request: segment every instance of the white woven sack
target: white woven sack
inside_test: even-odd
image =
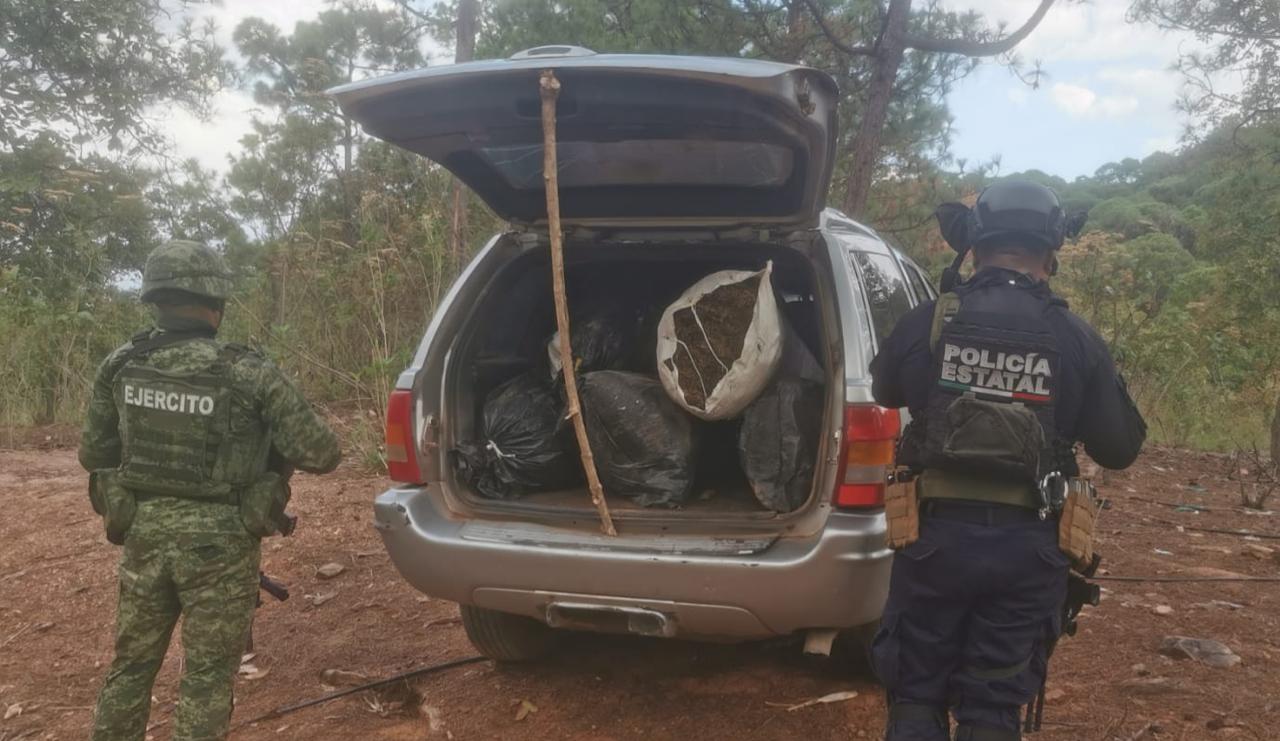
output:
[[[779,314],[771,283],[772,265],[770,261],[761,272],[723,271],[710,274],[693,285],[665,310],[658,327],[657,354],[659,377],[667,393],[682,407],[699,418],[707,420],[720,420],[735,417],[760,394],[776,370],[782,353],[782,337]],[[682,309],[694,307],[702,297],[721,287],[745,281],[757,276],[761,277],[751,323],[746,332],[741,353],[736,359],[722,358],[722,367],[727,367],[727,372],[714,387],[706,390],[705,408],[700,409],[687,402],[680,384],[679,371],[671,360],[681,348],[675,332],[674,314]]]

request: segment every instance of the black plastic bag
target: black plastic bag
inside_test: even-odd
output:
[[[776,512],[790,512],[802,505],[809,497],[813,481],[822,416],[823,390],[821,385],[792,377],[778,376],[745,411],[738,439],[738,450],[741,464],[757,500],[765,507]]]
[[[669,397],[658,379],[639,374],[616,371],[601,371],[582,375],[579,382],[583,418],[598,472],[606,494],[629,497],[642,506],[677,507],[686,501],[693,487],[695,442],[692,420]]]
[[[496,499],[511,499],[529,492],[569,488],[579,484],[583,474],[575,446],[561,423],[564,410],[562,402],[549,384],[533,373],[526,373],[508,381],[491,392],[484,404],[482,441],[462,443],[453,452],[453,460],[460,478],[472,486],[483,496]]]
[[[571,344],[576,372],[580,374],[597,371],[621,369],[634,341],[635,327],[634,318],[628,318],[625,312],[616,310],[598,313],[582,319],[574,319],[571,331]],[[559,384],[561,376],[561,367],[559,351],[559,331],[547,340],[547,349],[551,380]]]

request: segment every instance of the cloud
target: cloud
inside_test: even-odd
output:
[[[1161,31],[1153,25],[1129,23],[1126,16],[1129,3],[1118,0],[1102,0],[1090,3],[1055,4],[1042,21],[1016,50],[1019,57],[1047,62],[1060,61],[1106,62],[1141,57],[1155,57],[1170,63],[1181,49],[1203,46],[1192,34]],[[1007,31],[1021,27],[1031,15],[1035,4],[1026,0],[944,0],[943,6],[950,10],[972,10],[982,15],[992,25],[1003,22]]]
[[[1126,17],[1131,0],[1086,0],[1055,3],[1041,23],[1013,52],[1024,64],[1039,62],[1047,76],[1040,90],[1029,92],[1024,103],[1009,91],[1008,79],[996,65],[1002,60],[989,59],[981,70],[960,83],[949,98],[957,133],[953,143],[954,156],[977,160],[998,152],[1011,169],[1037,168],[1067,177],[1090,173],[1106,162],[1176,148],[1178,132],[1187,119],[1174,108],[1183,84],[1181,75],[1170,68],[1181,54],[1204,50],[1207,45],[1190,34],[1165,32],[1149,24],[1130,24]],[[978,12],[991,26],[1003,22],[1006,33],[1023,25],[1037,4],[1031,0],[938,0],[946,10]],[[1059,146],[1045,147],[1045,137],[1057,139]]]
[[[1082,85],[1069,83],[1055,83],[1050,89],[1050,95],[1054,105],[1069,115],[1079,118],[1119,118],[1132,115],[1140,109],[1141,103],[1138,98],[1132,95],[1101,95],[1093,89]]]
[[[1108,65],[1099,70],[1096,76],[1098,80],[1107,83],[1112,90],[1125,93],[1140,99],[1144,102],[1171,107],[1177,98],[1182,83],[1179,75],[1171,70],[1117,65]]]
[[[1097,100],[1097,94],[1089,88],[1077,85],[1064,83],[1055,83],[1051,88],[1051,98],[1056,106],[1071,115],[1076,116],[1083,116],[1089,113]]]
[[[1113,96],[1109,95],[1098,98],[1095,109],[1100,116],[1107,118],[1117,118],[1131,115],[1139,110],[1140,102],[1135,96]]]
[[[195,14],[197,19],[211,19],[217,24],[219,41],[230,51],[234,53],[234,47],[231,40],[235,27],[246,18],[258,17],[274,25],[284,34],[292,33],[297,22],[314,18],[328,6],[325,0],[289,0],[285,2],[263,2],[259,0],[222,0],[222,2],[200,6]]]
[[[211,103],[212,114],[208,120],[203,120],[180,108],[169,109],[163,116],[163,127],[172,141],[173,155],[180,159],[196,158],[203,168],[223,172],[229,168],[229,156],[240,152],[240,139],[250,131],[250,118],[258,108],[249,93],[237,90],[224,90],[216,95]]]
[[[152,113],[162,124],[172,143],[171,155],[179,159],[195,158],[207,169],[224,172],[229,168],[228,156],[240,152],[239,140],[251,130],[250,121],[255,111],[262,111],[255,104],[249,91],[226,89],[217,94],[211,104],[211,114],[208,120],[202,120],[182,109],[168,106],[157,107]],[[210,20],[216,24],[216,37],[234,63],[242,61],[232,40],[235,28],[246,18],[258,17],[276,26],[283,35],[292,34],[298,22],[316,18],[323,11],[333,7],[331,0],[289,0],[285,2],[264,2],[260,0],[223,0],[219,2],[196,6],[191,17],[198,23]],[[423,43],[423,51],[432,62],[449,58],[449,53],[428,37]],[[385,9],[395,8],[393,0],[376,0],[375,6]]]
[[[249,92],[233,89],[224,89],[211,100],[209,120],[203,120],[183,109],[171,106],[159,106],[152,112],[171,141],[170,155],[181,160],[195,158],[205,168],[225,173],[229,166],[228,156],[240,152],[239,140],[250,131],[250,121],[256,107]],[[327,7],[325,0],[290,0],[286,2],[263,2],[259,0],[224,0],[218,3],[195,6],[190,16],[198,24],[210,20],[216,25],[216,40],[227,52],[229,59],[238,63],[241,59],[231,39],[236,26],[247,17],[260,17],[278,27],[282,33],[291,34],[297,22],[314,18]]]

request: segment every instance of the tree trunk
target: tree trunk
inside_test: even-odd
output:
[[[888,111],[897,75],[904,56],[906,31],[912,0],[890,0],[883,33],[872,58],[873,69],[865,106],[854,143],[843,206],[844,213],[856,218],[863,216],[875,171],[879,162],[881,135],[888,117]]]
[[[805,12],[803,0],[791,0],[788,5],[786,18],[787,28],[786,42],[787,48],[785,61],[795,64],[802,63],[804,44],[804,22]]]
[[[469,192],[462,182],[454,178],[451,185],[451,211],[449,245],[449,254],[455,268],[459,268],[464,261],[468,237],[469,205]],[[474,57],[477,30],[478,0],[459,0],[456,23],[455,63],[471,61]]]
[[[268,277],[272,289],[271,291],[272,311],[268,314],[274,321],[276,327],[285,325],[287,317],[287,292],[289,268],[289,258],[284,244],[276,244],[276,253],[272,261],[272,275]]]
[[[354,136],[353,120],[343,114],[344,131],[343,142],[343,181],[344,189],[352,168],[353,162]],[[345,82],[350,83],[354,81],[355,61],[354,51],[347,58],[347,74]]]
[[[465,62],[473,60],[477,33],[478,0],[459,0],[456,21],[456,33],[455,62]]]
[[[343,161],[344,163],[343,172],[345,178],[351,172],[353,161],[354,135],[352,119],[343,115],[344,126],[343,145]]]
[[[464,260],[466,250],[469,215],[469,195],[466,187],[459,179],[453,178],[451,186],[451,211],[449,245],[449,255],[455,270],[460,268]]]
[[[49,365],[43,375],[43,384],[40,390],[41,399],[33,419],[35,425],[44,425],[51,424],[56,420],[57,406],[57,397],[58,375],[53,363],[53,358],[48,358]]]
[[[342,194],[343,209],[346,217],[342,223],[343,239],[352,246],[358,241],[359,230],[357,226],[357,202],[356,195],[353,191],[352,173],[354,158],[355,134],[353,119],[344,115],[342,119],[344,128],[342,141],[343,157],[343,168],[338,178]],[[354,81],[355,60],[354,56],[348,56],[346,83]]]

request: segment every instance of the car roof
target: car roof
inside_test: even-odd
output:
[[[865,251],[886,254],[892,249],[891,245],[878,233],[872,228],[847,216],[835,208],[828,208],[823,211],[821,226],[823,229],[839,233],[851,234],[855,237],[863,237],[859,240],[858,249]]]

